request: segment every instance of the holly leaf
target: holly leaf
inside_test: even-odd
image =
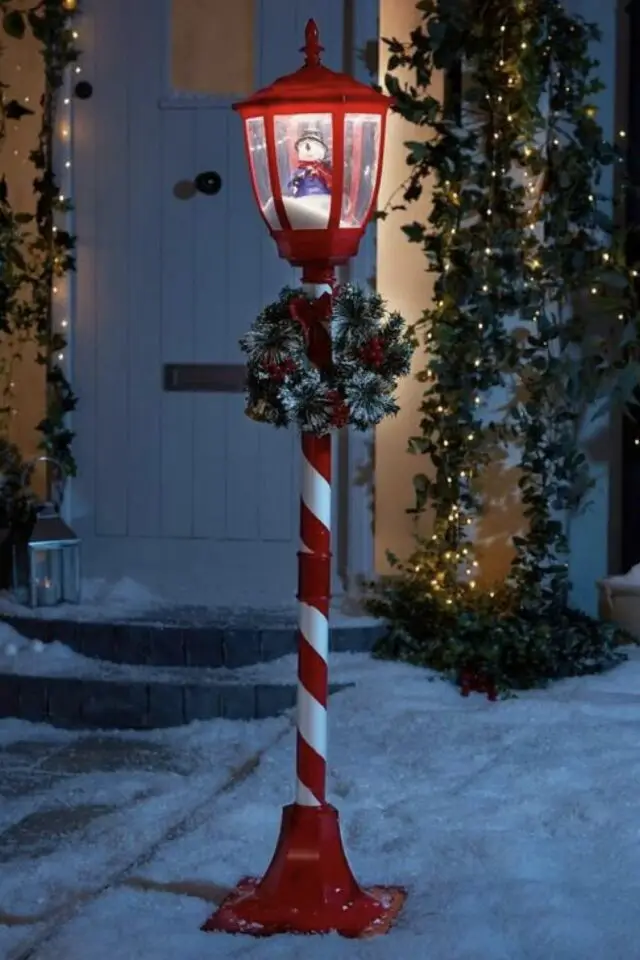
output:
[[[24,37],[26,26],[23,14],[17,10],[12,10],[4,14],[2,23],[4,31],[7,35],[16,39],[21,39]]]

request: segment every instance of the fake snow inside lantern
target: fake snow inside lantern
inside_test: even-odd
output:
[[[63,521],[53,503],[45,503],[39,509],[33,531],[27,544],[29,602],[32,607],[43,606],[52,606],[62,602],[78,603],[80,599],[80,540],[70,527]]]
[[[281,257],[298,267],[320,262],[328,267],[345,263],[357,254],[360,241],[371,215],[380,184],[385,127],[390,98],[344,74],[332,71],[320,63],[321,48],[316,24],[310,20],[306,27],[305,63],[298,71],[280,79],[234,107],[242,118],[254,192],[261,213],[277,245]]]

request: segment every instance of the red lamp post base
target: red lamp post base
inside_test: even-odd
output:
[[[366,891],[360,888],[350,869],[342,844],[337,809],[327,804],[313,808],[291,803],[283,809],[280,837],[271,863],[263,879],[245,878],[206,922],[201,930],[250,935],[257,937],[279,934],[325,934],[333,932],[352,938],[366,937],[387,933],[403,906],[407,894],[402,888],[376,887]]]

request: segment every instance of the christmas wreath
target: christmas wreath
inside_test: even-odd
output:
[[[248,358],[246,414],[253,419],[280,427],[295,425],[302,431],[319,436],[348,425],[364,432],[398,410],[395,393],[399,379],[409,373],[414,341],[401,315],[387,310],[385,303],[378,294],[366,294],[357,286],[345,285],[336,289],[332,298],[310,299],[303,290],[285,288],[278,299],[261,312],[250,330],[240,341],[241,348]],[[326,339],[325,357],[318,362],[317,332]]]

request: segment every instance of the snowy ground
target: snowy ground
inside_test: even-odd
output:
[[[50,856],[3,862],[0,867],[0,909],[9,914],[35,914],[48,907],[64,908],[71,895],[92,890],[97,895],[62,915],[54,925],[0,927],[0,956],[5,960],[198,960],[244,958],[259,960],[397,960],[637,960],[640,887],[640,654],[634,651],[631,662],[602,677],[575,680],[495,705],[476,695],[465,701],[450,686],[408,666],[373,662],[362,656],[337,655],[335,674],[357,680],[357,686],[331,698],[331,798],[340,808],[345,842],[357,876],[363,884],[401,883],[410,893],[400,921],[388,936],[362,943],[330,938],[252,940],[198,932],[218,897],[242,875],[262,872],[273,852],[281,806],[291,799],[292,745],[285,720],[259,724],[210,723],[185,730],[148,735],[149,741],[185,755],[200,754],[189,776],[156,773],[157,780],[121,773],[88,776],[85,791],[91,796],[131,798],[136,792],[155,791],[154,796],[132,803],[73,841],[61,841]],[[260,765],[226,791],[219,792],[231,766],[265,747]],[[28,725],[0,722],[0,743],[23,738]],[[74,735],[34,729],[28,737],[60,737],[63,752]],[[289,672],[289,663],[256,669]],[[144,736],[118,735],[138,743]]]

